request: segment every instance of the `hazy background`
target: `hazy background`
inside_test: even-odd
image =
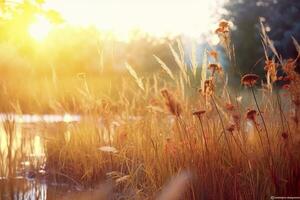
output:
[[[217,39],[213,32],[218,21],[223,18],[232,22],[232,40],[237,53],[236,57],[238,66],[244,74],[249,71],[257,61],[255,73],[263,73],[263,62],[257,62],[264,56],[260,37],[259,18],[263,17],[270,38],[275,41],[275,45],[278,50],[285,58],[296,57],[296,51],[293,47],[291,36],[300,41],[300,0],[246,0],[168,1],[139,1],[135,0],[125,1],[116,0],[112,1],[104,0],[77,1],[41,0],[11,1],[1,0],[0,5],[1,12],[0,23],[0,85],[2,92],[0,98],[2,111],[13,111],[12,103],[20,106],[24,112],[52,112],[54,106],[63,101],[67,106],[63,108],[69,111],[77,112],[74,106],[80,97],[78,90],[84,86],[83,82],[87,81],[91,91],[95,96],[107,95],[114,96],[121,83],[120,78],[126,78],[127,73],[123,66],[125,62],[130,63],[143,78],[151,77],[153,73],[163,73],[159,65],[155,60],[153,55],[160,57],[173,70],[178,70],[168,47],[178,39],[182,41],[185,49],[187,63],[190,58],[189,54],[194,44],[196,48],[197,58],[200,64],[204,49],[218,49],[222,55],[222,48],[217,44]],[[227,69],[229,67],[226,57],[222,56],[222,65]],[[40,26],[35,26],[42,15]],[[54,103],[49,105],[49,99]]]

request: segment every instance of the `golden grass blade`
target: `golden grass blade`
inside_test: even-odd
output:
[[[269,47],[271,50],[275,55],[278,59],[280,62],[281,60],[281,58],[278,53],[274,45],[273,41],[269,40],[269,44],[268,42],[269,46]]]
[[[179,68],[183,75],[184,80],[187,82],[188,78],[187,80],[187,72],[185,66],[183,62],[180,58],[178,54],[174,49],[170,43],[169,46],[169,47],[176,62]]]
[[[228,75],[226,75],[224,81],[224,85],[222,91],[222,97],[227,98],[229,102],[230,97],[229,99],[228,89],[227,91],[228,81],[229,80]]]
[[[201,90],[204,91],[204,83],[206,79],[207,69],[207,57],[206,50],[205,48],[204,52],[202,64],[201,73]]]
[[[181,41],[178,39],[176,40],[179,51],[180,58],[182,63],[184,64],[184,51]]]
[[[172,79],[175,80],[175,78],[172,72],[162,60],[158,57],[154,55],[153,55],[156,60],[160,65]]]
[[[153,75],[153,87],[155,94],[158,94],[159,89],[158,88],[158,83],[156,75]]]
[[[267,59],[268,61],[268,57],[266,47],[263,41],[262,40],[262,44],[264,51],[266,61]]]
[[[131,65],[130,65],[126,62],[125,64],[126,68],[130,74],[135,80],[137,84],[143,91],[145,90],[144,85],[142,81],[138,76],[136,72]]]
[[[182,77],[182,74],[180,74],[179,81],[181,94],[184,99],[185,96],[185,92],[184,81]]]
[[[261,38],[262,36],[264,50],[266,58],[267,60],[268,58],[266,50],[266,47],[269,47],[270,49],[274,54],[277,58],[281,64],[283,64],[282,60],[277,51],[275,47],[274,43],[268,36],[266,32],[265,26],[264,26],[263,22],[263,18],[260,18],[261,34]]]
[[[192,47],[191,59],[192,67],[192,71],[195,78],[196,76],[198,63],[197,63],[196,48],[194,43]]]
[[[292,38],[293,42],[296,49],[298,53],[298,57],[300,54],[300,46],[296,39],[293,37]]]

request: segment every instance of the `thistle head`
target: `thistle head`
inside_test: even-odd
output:
[[[165,100],[166,107],[167,107],[171,114],[175,115],[176,116],[180,116],[182,112],[182,109],[180,104],[176,100],[170,92],[166,89],[162,89],[161,92],[162,95]]]
[[[215,72],[221,72],[222,70],[222,66],[221,68],[220,64],[211,63],[211,65],[210,63],[208,67],[212,72],[213,75]]]
[[[251,87],[253,87],[255,85],[259,78],[259,76],[255,74],[247,74],[243,76],[241,80],[241,83],[246,86]]]
[[[208,52],[209,55],[216,60],[218,59],[218,52],[213,50],[212,50]]]
[[[235,129],[235,124],[230,124],[226,129],[228,132],[233,133],[233,132]]]
[[[229,22],[225,20],[223,20],[219,22],[219,27],[222,28],[229,28]]]
[[[257,112],[256,110],[252,109],[248,109],[248,111],[246,113],[246,117],[248,120],[255,121],[256,120]]]
[[[225,106],[226,110],[230,111],[234,111],[235,109],[234,105],[231,103],[226,103]]]
[[[204,114],[205,114],[206,111],[204,110],[198,110],[200,111],[196,111],[192,113],[194,116],[200,117]]]

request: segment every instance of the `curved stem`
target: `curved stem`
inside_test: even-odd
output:
[[[258,125],[254,120],[253,123],[257,131],[259,138],[263,151],[263,152],[265,155],[266,156],[267,156],[267,152],[266,152],[262,138],[260,128],[259,130]]]
[[[249,161],[247,154],[245,153],[241,147],[241,146],[238,141],[234,136],[232,132],[231,131],[232,136],[234,140],[234,141],[243,155],[245,156],[248,161]]]
[[[270,154],[273,161],[273,156],[272,152],[271,145],[269,137],[269,135],[265,121],[263,115],[262,117],[262,113],[259,107],[258,103],[253,87],[251,87],[251,89],[255,102],[257,108],[263,123],[264,128],[266,133],[266,136],[269,148]]]
[[[213,95],[211,98],[214,105],[218,114],[220,120],[224,135],[225,139],[225,140],[227,144],[231,159],[233,161],[232,151],[230,147],[228,139],[226,133],[225,127],[220,113],[216,103],[213,97]]]
[[[209,154],[209,152],[207,142],[206,136],[203,125],[202,121],[201,116],[198,116],[198,117],[200,124],[202,132],[202,134],[204,141],[207,153]]]

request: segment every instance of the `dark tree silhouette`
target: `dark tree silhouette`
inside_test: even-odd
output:
[[[226,17],[230,20],[232,20],[235,25],[236,29],[232,31],[232,35],[237,55],[237,62],[240,67],[242,72],[247,73],[263,56],[263,49],[261,44],[260,31],[259,18],[262,17],[267,28],[269,37],[274,41],[275,46],[280,54],[285,58],[294,58],[297,56],[297,52],[293,45],[292,36],[299,41],[300,39],[300,0],[230,0],[226,6],[229,13]],[[254,70],[259,73],[263,73],[263,68],[261,66],[264,62],[260,62]]]

